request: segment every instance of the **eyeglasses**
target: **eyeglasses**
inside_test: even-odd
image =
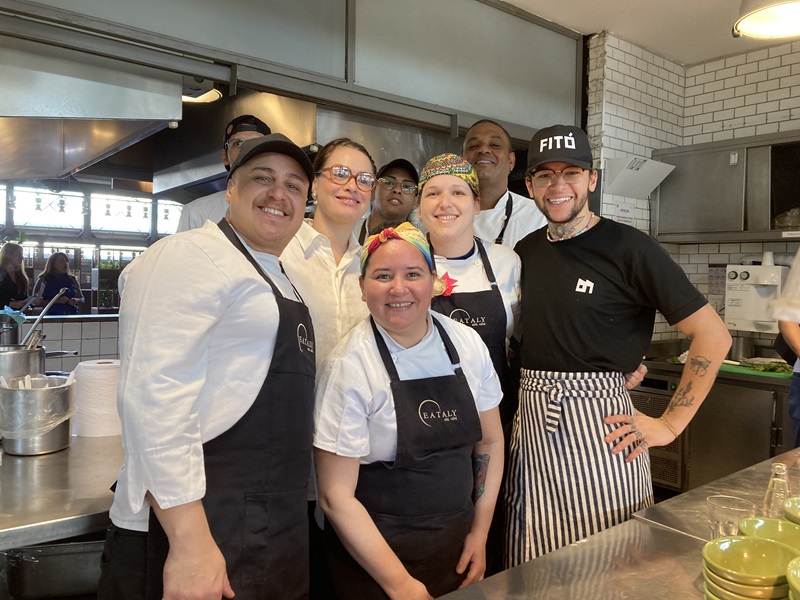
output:
[[[578,167],[569,167],[560,171],[546,170],[536,171],[530,174],[534,187],[542,188],[547,187],[555,183],[560,174],[566,184],[575,184],[580,181],[585,169]]]
[[[230,150],[231,148],[235,148],[239,149],[246,141],[245,139],[229,139],[224,145],[225,150]]]
[[[357,188],[365,192],[370,192],[376,187],[377,181],[374,175],[368,172],[361,172],[354,175],[349,167],[342,165],[333,165],[322,169],[317,173],[320,174],[328,170],[330,179],[335,183],[339,185],[345,185],[354,178]]]
[[[399,183],[401,192],[407,194],[416,194],[418,190],[417,186],[412,184],[403,183],[399,182],[393,178],[382,177],[378,180],[381,185],[386,189],[392,191]]]

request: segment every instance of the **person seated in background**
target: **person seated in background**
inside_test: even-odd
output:
[[[271,133],[270,127],[260,119],[252,115],[246,114],[237,117],[230,121],[226,127],[223,138],[223,145],[221,153],[221,160],[226,171],[230,171],[230,165],[238,158],[240,147],[245,141],[267,135]],[[194,200],[183,207],[176,232],[180,232],[202,227],[206,220],[216,223],[225,216],[229,206],[226,197],[226,189]]]
[[[28,278],[23,267],[23,250],[21,245],[11,242],[6,242],[0,250],[0,309],[6,306],[13,309],[19,309],[25,304],[28,292],[29,282]]]
[[[369,238],[361,254],[361,290],[371,316],[359,323],[333,350],[317,378],[314,441],[320,505],[327,516],[325,528],[326,550],[337,598],[351,600],[393,598],[429,600],[484,578],[486,543],[503,468],[502,430],[497,406],[502,392],[488,351],[477,333],[468,327],[429,310],[435,279],[430,249],[423,234],[407,222]]]
[[[68,256],[62,252],[57,252],[48,257],[43,273],[38,277],[34,286],[33,293],[39,297],[36,302],[36,306],[45,306],[57,295],[62,288],[67,288],[67,290],[48,311],[47,315],[65,315],[78,314],[80,306],[84,299],[79,283],[70,270]]]
[[[369,212],[363,223],[359,224],[358,240],[361,245],[368,236],[379,232],[386,227],[397,227],[400,223],[409,221],[412,214],[418,204],[417,197],[417,188],[419,177],[416,168],[407,160],[399,158],[389,162],[380,169],[377,174],[378,186]]]

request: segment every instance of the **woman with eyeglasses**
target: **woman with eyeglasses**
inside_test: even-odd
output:
[[[25,304],[29,285],[29,281],[23,266],[23,249],[18,243],[6,242],[0,250],[0,309],[6,306],[15,310],[20,308]]]
[[[368,238],[361,255],[361,288],[371,316],[357,325],[334,350],[317,376],[314,441],[320,503],[326,515],[325,547],[334,584],[334,596],[342,600],[429,600],[484,578],[486,539],[501,478],[503,461],[502,432],[497,408],[502,391],[486,347],[473,329],[430,311],[435,278],[430,250],[424,235],[407,222]]]
[[[364,146],[347,138],[338,138],[325,145],[318,153],[314,162],[315,179],[311,187],[311,195],[316,207],[313,220],[307,219],[281,255],[281,263],[289,278],[308,307],[314,325],[316,365],[318,369],[339,340],[367,315],[367,308],[361,298],[359,283],[359,252],[361,248],[353,232],[355,225],[365,216],[376,182],[376,171],[374,162]],[[312,472],[309,488],[311,541],[311,600],[327,598],[327,571],[322,554],[321,532],[313,519],[315,492]]]
[[[359,244],[353,233],[354,225],[364,217],[377,181],[374,161],[364,146],[347,138],[338,138],[326,144],[318,153],[314,162],[316,177],[310,189],[316,208],[313,220],[307,219],[281,256],[281,262],[288,276],[308,305],[315,328],[317,366],[321,364],[327,354],[346,333],[366,316],[367,310],[361,299],[358,262]]]
[[[378,184],[375,190],[375,195],[365,221],[358,228],[359,232],[358,237],[359,243],[363,244],[367,236],[377,233],[387,227],[395,227],[404,222],[410,222],[416,225],[412,220],[412,214],[418,205],[417,198],[417,186],[419,179],[417,171],[411,162],[402,158],[398,158],[381,167],[377,174]]]

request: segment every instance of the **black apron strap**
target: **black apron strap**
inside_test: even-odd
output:
[[[501,230],[498,236],[495,241],[495,244],[503,244],[504,235],[512,213],[513,209],[513,199],[509,191],[507,198],[505,213],[505,220]]]
[[[484,246],[481,240],[477,238],[475,238],[479,254],[481,258],[486,276],[492,288],[498,288],[495,276]]]
[[[382,336],[375,323],[374,318],[370,315],[370,322],[379,352],[390,379],[392,383],[400,381],[395,365],[387,346]],[[435,318],[431,316],[434,325],[439,333],[440,337],[443,342],[452,366],[456,374],[461,373],[460,359],[456,349],[443,327]]]

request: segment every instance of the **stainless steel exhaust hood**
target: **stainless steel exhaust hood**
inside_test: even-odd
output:
[[[0,36],[0,138],[3,150],[0,160],[0,180],[12,180],[61,178],[78,171],[166,127],[168,122],[181,120],[182,115],[181,94],[182,76],[124,62],[15,38]]]
[[[184,118],[177,129],[159,135],[159,145],[154,151],[153,192],[159,194],[182,188],[200,196],[224,188],[227,172],[221,162],[223,132],[228,122],[235,117],[244,114],[252,114],[266,122],[272,131],[284,134],[301,147],[316,142],[316,104],[263,92],[242,89],[237,95],[207,104],[186,105],[184,113]]]

